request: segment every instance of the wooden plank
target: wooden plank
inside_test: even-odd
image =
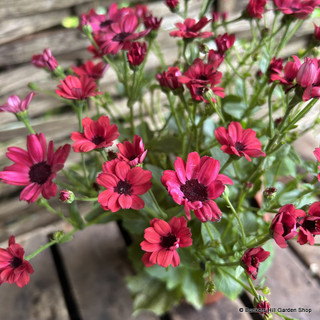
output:
[[[109,224],[93,226],[75,234],[73,241],[61,245],[62,256],[74,290],[83,319],[100,319],[121,320],[126,319],[134,320],[131,316],[132,310],[132,302],[124,280],[125,276],[130,275],[130,265],[126,256],[126,251],[123,240],[115,223],[107,223]],[[150,313],[146,313],[134,319],[155,320],[159,318]]]
[[[16,18],[1,20],[0,25],[1,34],[0,35],[0,45],[22,37],[51,27],[60,25],[63,18],[70,15],[70,10],[60,10],[58,11],[54,11],[28,16],[24,16]]]
[[[232,301],[225,297],[224,297],[216,303],[204,306],[202,310],[197,311],[191,306],[187,304],[183,304],[173,309],[172,314],[172,320],[206,320],[210,319],[219,320],[231,320],[235,319],[240,320],[250,320],[251,318],[249,314],[244,312],[240,312],[238,308],[245,308],[241,301],[239,299]]]
[[[295,317],[302,320],[318,320],[320,312],[319,297],[320,288],[319,283],[310,276],[310,273],[290,250],[290,248],[282,249],[275,245],[275,256],[273,264],[266,274],[267,278],[265,285],[269,287],[271,291],[271,295],[268,298],[272,308],[289,308],[296,309],[297,312],[282,312],[286,315],[293,318]],[[312,308],[312,313],[299,312],[298,313],[298,308]]]
[[[46,250],[34,258],[30,261],[34,269],[34,274],[31,275],[29,284],[22,288],[17,287],[16,285],[4,284],[0,287],[0,318],[8,320],[18,320],[22,319],[43,320],[57,319],[62,320],[68,320],[69,318],[54,266],[50,251]],[[61,226],[50,226],[49,228],[38,230],[23,236],[16,238],[16,242],[22,245],[25,249],[27,254],[31,253],[47,242],[47,235],[54,230],[59,230]],[[7,239],[0,247],[7,248]]]

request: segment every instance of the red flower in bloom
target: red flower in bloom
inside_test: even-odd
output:
[[[179,67],[168,67],[168,71],[166,71],[161,74],[157,74],[156,77],[156,78],[160,84],[163,88],[172,90],[173,91],[179,89],[179,90],[182,89],[182,85],[178,80],[181,75],[181,71],[180,71]]]
[[[296,232],[297,224],[296,226],[298,216],[303,216],[304,212],[303,210],[296,209],[292,204],[288,204],[282,207],[281,207],[279,211],[276,215],[273,220],[270,228],[274,239],[278,245],[282,248],[288,247],[286,241],[294,238],[297,234],[297,230]]]
[[[108,69],[109,65],[106,65],[102,62],[95,64],[91,61],[89,59],[86,63],[78,67],[74,66],[73,68],[72,66],[73,71],[79,76],[86,76],[96,81],[103,77],[104,72]]]
[[[249,161],[251,161],[251,157],[257,157],[266,156],[266,154],[261,151],[261,143],[256,136],[256,132],[251,129],[243,129],[239,122],[231,122],[228,128],[220,127],[215,130],[215,135],[218,142],[222,145],[221,150],[228,154],[234,154],[240,157],[243,156]]]
[[[208,24],[211,20],[209,20],[205,17],[204,17],[199,20],[201,21],[197,22],[197,24],[195,19],[187,18],[184,22],[184,23],[179,22],[174,25],[180,30],[177,30],[170,32],[170,35],[174,37],[178,37],[190,39],[195,38],[207,38],[213,35],[212,32],[199,32],[204,26]]]
[[[31,62],[35,67],[42,68],[48,68],[49,71],[54,71],[58,66],[58,64],[55,58],[52,54],[50,49],[48,48],[43,51],[43,54],[39,55],[33,55],[32,58]]]
[[[211,49],[208,53],[208,63],[212,65],[214,69],[217,69],[221,64],[224,60],[224,55],[221,55],[218,51]]]
[[[115,22],[111,24],[106,32],[100,37],[96,38],[96,41],[100,49],[103,54],[117,54],[121,50],[127,50],[130,48],[131,42],[147,35],[150,31],[150,29],[141,32],[135,33],[136,30],[139,24],[137,16],[134,14],[128,14],[123,17],[119,22]]]
[[[218,35],[216,39],[215,40],[218,50],[218,52],[221,56],[224,55],[225,52],[232,47],[235,41],[235,35],[229,35],[226,33],[222,35]]]
[[[125,161],[121,161],[117,159],[103,163],[103,172],[98,175],[97,180],[98,183],[107,189],[99,193],[98,201],[103,209],[115,212],[121,209],[130,209],[139,210],[144,208],[145,202],[138,196],[145,193],[150,189],[152,184],[151,181],[152,175],[151,171],[144,170],[140,167],[131,168]]]
[[[190,92],[193,99],[197,101],[206,101],[204,97],[203,98],[203,93],[210,88],[214,94],[223,97],[225,96],[223,91],[224,89],[220,87],[213,87],[219,83],[223,73],[217,71],[214,64],[210,63],[206,64],[200,59],[198,58],[193,61],[193,63],[182,76],[179,77],[179,82],[185,83]],[[216,100],[212,97],[212,101],[216,102]]]
[[[159,29],[163,18],[158,18],[154,17],[150,12],[149,14],[144,16],[144,24],[147,30],[148,29],[155,30],[155,31]]]
[[[316,58],[310,59],[312,58],[305,57],[305,62],[301,65],[299,69],[296,77],[296,81],[300,86],[304,88],[312,85],[315,81],[317,77],[318,73],[318,62]]]
[[[319,163],[320,161],[320,148],[316,148],[313,153],[314,153],[315,156]],[[320,174],[319,172],[318,177],[317,175],[319,182],[320,180]],[[319,171],[320,170],[320,166],[318,166]]]
[[[142,259],[145,266],[149,267],[157,264],[165,268],[171,264],[174,268],[180,264],[180,259],[176,250],[180,247],[187,247],[192,245],[191,232],[187,225],[187,220],[183,217],[174,217],[167,223],[166,221],[155,218],[150,222],[151,227],[144,230],[144,241],[141,242],[141,249],[146,251]]]
[[[269,76],[269,77],[274,74],[277,75],[281,74],[281,73],[283,69],[283,60],[281,58],[277,59],[274,57],[273,57],[268,68],[267,72]],[[272,82],[271,80],[268,82]]]
[[[233,184],[232,180],[226,176],[219,173],[220,165],[219,161],[207,156],[201,158],[197,152],[193,152],[188,155],[187,163],[182,159],[178,157],[174,164],[175,171],[169,170],[165,170],[161,179],[162,184],[165,186],[175,202],[180,205],[184,205],[185,213],[188,219],[190,220],[190,210],[194,210],[195,215],[201,222],[212,221],[216,222],[220,220],[221,216],[221,212],[218,206],[213,200],[219,197],[224,192],[225,184]]]
[[[271,252],[265,251],[262,247],[259,247],[255,248],[247,249],[241,259],[241,260],[248,275],[254,280],[258,277],[257,276],[259,268],[260,263],[264,261],[269,257],[270,253]]]
[[[179,4],[179,0],[166,0],[166,4],[171,10],[176,9]]]
[[[27,109],[31,101],[35,94],[34,92],[30,92],[25,98],[23,101],[16,95],[13,95],[8,98],[6,103],[0,106],[0,112],[5,112],[3,111],[14,113],[16,114],[24,111]]]
[[[308,242],[309,242],[310,246],[314,244],[314,235],[319,235],[320,233],[320,202],[314,202],[310,207],[308,211],[308,215],[303,211],[301,209],[301,211],[297,217],[297,219],[299,227],[299,231],[297,241],[301,244],[299,245],[303,245]]]
[[[316,38],[319,42],[320,40],[320,26],[317,26],[315,23],[314,26],[314,34],[315,40]]]
[[[52,180],[56,177],[56,173],[62,169],[70,151],[71,146],[68,144],[58,148],[56,152],[54,152],[54,142],[50,140],[48,148],[44,134],[40,133],[41,134],[32,134],[27,137],[27,151],[17,147],[9,147],[6,154],[9,159],[16,163],[3,169],[5,170],[0,172],[0,179],[2,179],[4,183],[15,185],[26,186],[20,194],[20,200],[26,200],[28,203],[35,202],[41,193],[44,198],[48,199],[56,194],[57,190],[57,186]]]
[[[82,118],[82,122],[84,133],[76,132],[71,133],[71,139],[74,141],[73,148],[75,152],[88,152],[95,149],[105,148],[112,145],[114,140],[118,138],[119,135],[118,128],[115,124],[110,125],[110,121],[108,117],[102,115],[97,121],[93,121],[93,120],[87,117],[83,119]]]
[[[23,248],[20,244],[15,243],[15,236],[10,236],[7,249],[0,248],[0,285],[3,283],[9,283],[11,284],[16,283],[17,286],[22,287],[26,285],[30,281],[30,276],[34,271],[31,265],[28,261],[23,259],[25,252]]]
[[[97,86],[95,82],[91,77],[85,76],[80,76],[80,79],[75,76],[68,75],[64,80],[60,80],[61,84],[57,86],[56,93],[60,96],[67,99],[82,100],[89,98],[87,97],[95,96],[102,93],[97,91],[96,92]]]
[[[117,154],[119,159],[125,161],[131,166],[133,167],[139,164],[143,163],[145,157],[147,153],[147,150],[145,150],[145,147],[141,137],[137,135],[135,135],[133,139],[133,143],[128,142],[130,141],[125,141],[122,143],[117,144],[117,148],[119,149],[119,153]]]
[[[146,54],[147,50],[147,46],[145,42],[141,43],[142,42],[133,42],[130,47],[129,51],[127,53],[127,57],[130,65],[133,66],[138,66],[144,61]]]
[[[273,0],[274,3],[277,9],[278,9],[283,13],[287,15],[291,15],[299,19],[305,19],[312,13],[315,8],[316,7],[320,5],[320,0]]]
[[[249,0],[249,4],[247,6],[246,10],[249,16],[253,18],[256,18],[261,19],[264,12],[264,8],[267,2],[267,0]]]
[[[100,31],[103,24],[107,19],[107,16],[104,14],[99,14],[93,9],[91,9],[88,14],[81,14],[80,19],[79,28],[82,29],[85,25],[89,26],[90,25],[94,34],[96,34]]]

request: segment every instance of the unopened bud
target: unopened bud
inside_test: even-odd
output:
[[[68,190],[62,190],[64,191],[60,191],[59,198],[60,201],[64,203],[69,203],[69,204],[73,202],[75,198],[75,196],[73,192]]]
[[[230,195],[229,188],[226,186],[225,185],[225,189],[222,195],[223,198],[229,198],[229,193]]]
[[[211,294],[211,295],[215,293],[216,289],[215,291],[215,285],[213,281],[208,281],[205,286],[205,289],[206,293]]]
[[[92,34],[92,29],[91,25],[87,24],[85,24],[82,28],[82,32],[86,35],[88,36]]]
[[[198,48],[200,52],[205,54],[209,52],[209,50],[208,46],[204,43],[198,43]]]
[[[53,235],[53,239],[59,242],[63,239],[65,235],[64,231],[60,230],[58,231],[56,231]]]
[[[269,287],[265,286],[265,288],[264,286],[262,290],[263,294],[268,295],[272,292],[271,291]]]
[[[110,150],[107,152],[107,157],[109,161],[113,160],[117,158],[117,155],[114,151]]]
[[[37,86],[38,85],[33,82],[29,82],[31,83],[28,83],[28,87],[32,90],[36,91],[39,90],[39,87]]]
[[[245,182],[245,188],[249,190],[249,191],[253,188],[254,184],[251,182]]]
[[[203,97],[208,101],[212,101],[214,99],[214,95],[213,91],[209,88],[203,87],[202,94]]]
[[[276,197],[277,189],[274,187],[270,187],[266,188],[263,192],[263,195],[265,199],[266,200],[270,200],[274,199],[275,195]]]

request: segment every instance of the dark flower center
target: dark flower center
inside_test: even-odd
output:
[[[47,181],[51,174],[51,167],[45,162],[47,161],[43,161],[33,165],[30,169],[29,173],[29,177],[31,181],[32,182],[37,183],[41,185],[45,183]]]
[[[190,202],[199,201],[203,202],[207,200],[208,196],[207,193],[207,187],[199,183],[197,179],[190,179],[192,180],[187,180],[185,184],[181,185],[180,189],[184,194],[184,198],[188,199]]]
[[[99,136],[97,137],[98,136],[94,137],[91,141],[96,145],[98,145],[104,141],[106,139],[103,137]]]
[[[100,27],[103,28],[109,26],[113,21],[109,19],[109,20],[102,21],[100,24]]]
[[[207,81],[208,79],[207,75],[201,75],[197,78],[200,80]]]
[[[164,248],[168,249],[174,245],[177,240],[176,236],[173,234],[168,234],[167,236],[163,237],[161,237],[161,243],[160,245]]]
[[[120,194],[129,195],[131,195],[132,192],[131,187],[133,186],[126,181],[120,180],[117,185],[118,186],[114,187],[114,191]]]
[[[244,151],[246,148],[245,144],[244,144],[240,142],[236,142],[235,145],[236,150],[239,151]]]
[[[303,228],[311,232],[314,232],[319,230],[320,228],[319,229],[319,225],[318,221],[320,220],[306,220],[308,219],[304,220],[303,224],[302,225]]]
[[[113,41],[118,42],[123,42],[127,36],[128,38],[128,36],[132,34],[127,32],[126,32],[122,32],[120,33],[115,35],[112,39]]]
[[[23,261],[19,258],[17,257],[13,257],[13,258],[10,262],[11,267],[15,269],[22,265]]]

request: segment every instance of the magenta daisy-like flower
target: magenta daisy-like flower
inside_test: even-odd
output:
[[[11,284],[16,283],[17,286],[22,287],[26,285],[30,281],[30,276],[34,271],[30,263],[26,260],[24,260],[24,254],[25,252],[23,248],[20,244],[15,243],[15,236],[10,236],[7,249],[0,248],[0,285],[3,283],[9,283]]]
[[[31,101],[35,94],[34,92],[30,92],[25,98],[23,101],[16,95],[13,95],[8,98],[6,103],[0,106],[0,112],[9,112],[17,114],[18,113],[25,111],[28,107]]]
[[[192,245],[191,232],[187,225],[187,220],[183,217],[174,217],[168,222],[156,218],[150,221],[151,226],[145,230],[144,235],[145,240],[140,243],[142,250],[146,251],[142,259],[143,263],[147,268],[156,264],[166,268],[171,264],[174,268],[180,264],[180,258],[176,250],[180,247],[187,247]]]
[[[152,185],[151,181],[152,175],[151,171],[144,170],[140,167],[131,168],[125,161],[121,161],[117,159],[103,163],[103,172],[98,175],[97,180],[98,184],[106,188],[106,189],[99,194],[98,201],[104,210],[110,210],[113,212],[119,211],[121,209],[130,209],[139,210],[144,208],[145,202],[138,196],[145,194],[150,189]]]
[[[54,145],[53,140],[49,142],[48,149],[44,133],[27,135],[27,151],[17,147],[9,147],[6,154],[8,158],[14,162],[14,164],[3,169],[5,170],[0,172],[0,178],[5,183],[15,185],[26,186],[22,191],[20,195],[20,200],[24,200],[31,203],[36,201],[41,193],[44,198],[48,199],[56,194],[57,190],[57,186],[52,180],[56,177],[56,173],[62,169],[71,149],[70,145],[66,143],[63,147],[59,147],[54,153]]]
[[[168,71],[164,71],[163,73],[159,74],[156,75],[156,79],[157,79],[161,87],[165,90],[170,90],[174,91],[179,90],[179,91],[183,90],[182,85],[179,81],[179,77],[181,76],[181,72],[179,68],[180,67],[168,67]]]
[[[119,148],[119,153],[117,154],[119,159],[125,161],[131,166],[133,167],[137,165],[137,164],[141,164],[145,158],[147,151],[145,148],[143,141],[141,137],[137,135],[135,135],[133,139],[133,143],[128,142],[130,141],[125,141],[122,143],[117,144],[118,150]]]
[[[71,133],[71,139],[74,141],[73,148],[75,152],[88,152],[95,149],[105,148],[112,145],[113,141],[117,139],[119,135],[118,128],[115,124],[110,125],[110,121],[108,116],[102,116],[96,121],[95,121],[87,117],[83,119],[82,118],[82,122],[84,133],[76,132]]]
[[[61,84],[57,86],[56,93],[60,96],[67,99],[79,100],[83,100],[96,95],[101,94],[101,92],[96,91],[97,85],[95,81],[91,78],[87,76],[83,75],[79,78],[75,76],[68,75],[64,80],[60,80]]]
[[[188,155],[187,163],[182,159],[178,157],[174,164],[175,170],[165,170],[161,179],[162,184],[165,186],[175,202],[180,205],[184,205],[185,213],[188,219],[191,220],[190,211],[193,210],[196,216],[201,222],[212,221],[216,222],[220,220],[222,214],[218,206],[213,200],[221,196],[225,188],[225,184],[233,184],[232,180],[228,177],[222,174],[219,174],[220,165],[219,161],[207,156],[201,158],[197,152],[193,152]]]
[[[50,71],[54,71],[58,66],[58,63],[55,58],[52,54],[50,49],[49,48],[45,48],[47,49],[44,49],[43,54],[37,55],[33,55],[31,62],[35,67],[42,68],[46,68]]]
[[[247,249],[241,259],[241,260],[248,275],[254,280],[258,277],[257,276],[259,268],[260,263],[264,261],[269,257],[270,253],[271,252],[265,251],[262,247],[259,247],[255,248]]]
[[[228,128],[220,127],[215,130],[215,135],[218,142],[222,145],[221,150],[228,154],[232,154],[236,155],[240,157],[244,156],[248,161],[252,161],[250,157],[257,157],[266,156],[266,154],[261,151],[261,143],[256,136],[256,132],[251,129],[243,129],[239,122],[231,122]]]
[[[211,20],[209,20],[205,17],[202,17],[196,24],[196,20],[191,18],[187,18],[184,22],[184,23],[179,22],[174,25],[180,30],[177,30],[170,32],[170,36],[184,38],[188,39],[199,38],[207,38],[213,35],[212,32],[200,32],[201,29],[208,24]]]
[[[320,5],[320,0],[273,0],[274,4],[276,7],[276,9],[280,10],[283,14],[287,15],[291,15],[296,18],[301,19],[305,19],[313,12],[316,7]]]

